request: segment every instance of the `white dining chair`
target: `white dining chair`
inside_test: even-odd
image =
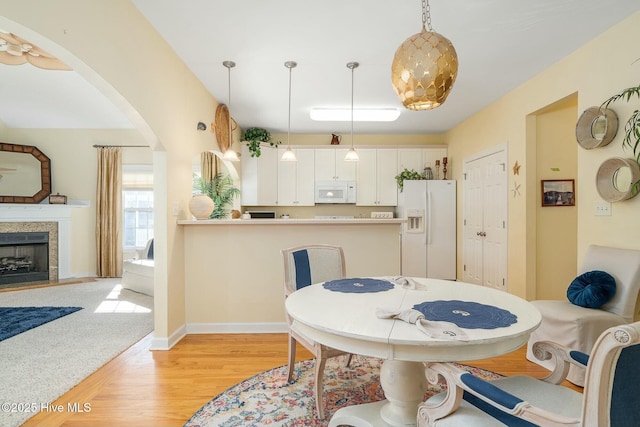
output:
[[[426,367],[426,376],[432,384],[444,378],[448,391],[427,399],[418,409],[417,427],[491,427],[503,425],[513,426],[578,427],[628,427],[638,425],[638,408],[640,404],[640,322],[608,328],[597,340],[590,356],[555,343],[547,342],[535,343],[536,354],[554,362],[554,372],[542,379],[523,375],[506,377],[486,382],[451,363],[436,363]],[[582,393],[559,384],[565,379],[571,364],[586,367],[586,382]]]
[[[344,278],[346,274],[345,260],[342,248],[338,246],[319,244],[313,244],[285,249],[281,251],[284,264],[284,289],[285,299],[293,292],[311,284]],[[292,381],[296,351],[296,342],[298,342],[313,354],[315,359],[315,397],[317,414],[320,419],[324,419],[323,386],[323,375],[326,362],[328,358],[344,355],[348,353],[323,345],[312,340],[296,329],[291,318],[286,314],[287,321],[289,328],[289,344],[288,359],[287,382]],[[351,360],[351,354],[347,359],[347,366]]]

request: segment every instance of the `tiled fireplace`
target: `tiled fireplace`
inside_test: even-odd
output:
[[[57,223],[28,223],[24,227],[22,223],[14,223],[22,229],[47,228],[47,231],[18,231],[0,232],[0,285],[51,280],[57,279]],[[41,224],[45,226],[40,228]]]

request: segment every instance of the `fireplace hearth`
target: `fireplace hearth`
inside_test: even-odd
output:
[[[11,232],[9,233],[0,233],[0,285],[17,283],[32,282],[45,280],[49,280],[49,232]]]

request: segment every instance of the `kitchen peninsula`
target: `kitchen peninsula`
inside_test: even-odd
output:
[[[344,249],[348,276],[387,276],[398,275],[400,271],[400,233],[404,219],[371,219],[356,218],[352,219],[280,219],[178,220],[184,231],[185,253],[185,297],[186,333],[247,332],[286,332],[283,286],[284,274],[280,249],[314,243],[340,245]]]

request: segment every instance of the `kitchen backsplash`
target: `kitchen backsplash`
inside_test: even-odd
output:
[[[300,219],[313,218],[316,216],[327,216],[331,215],[344,216],[352,216],[355,218],[371,218],[371,212],[394,212],[395,207],[383,207],[363,206],[336,204],[330,204],[328,205],[321,205],[302,207],[255,206],[244,206],[242,211],[275,211],[277,219],[282,215],[288,215],[293,219]]]

